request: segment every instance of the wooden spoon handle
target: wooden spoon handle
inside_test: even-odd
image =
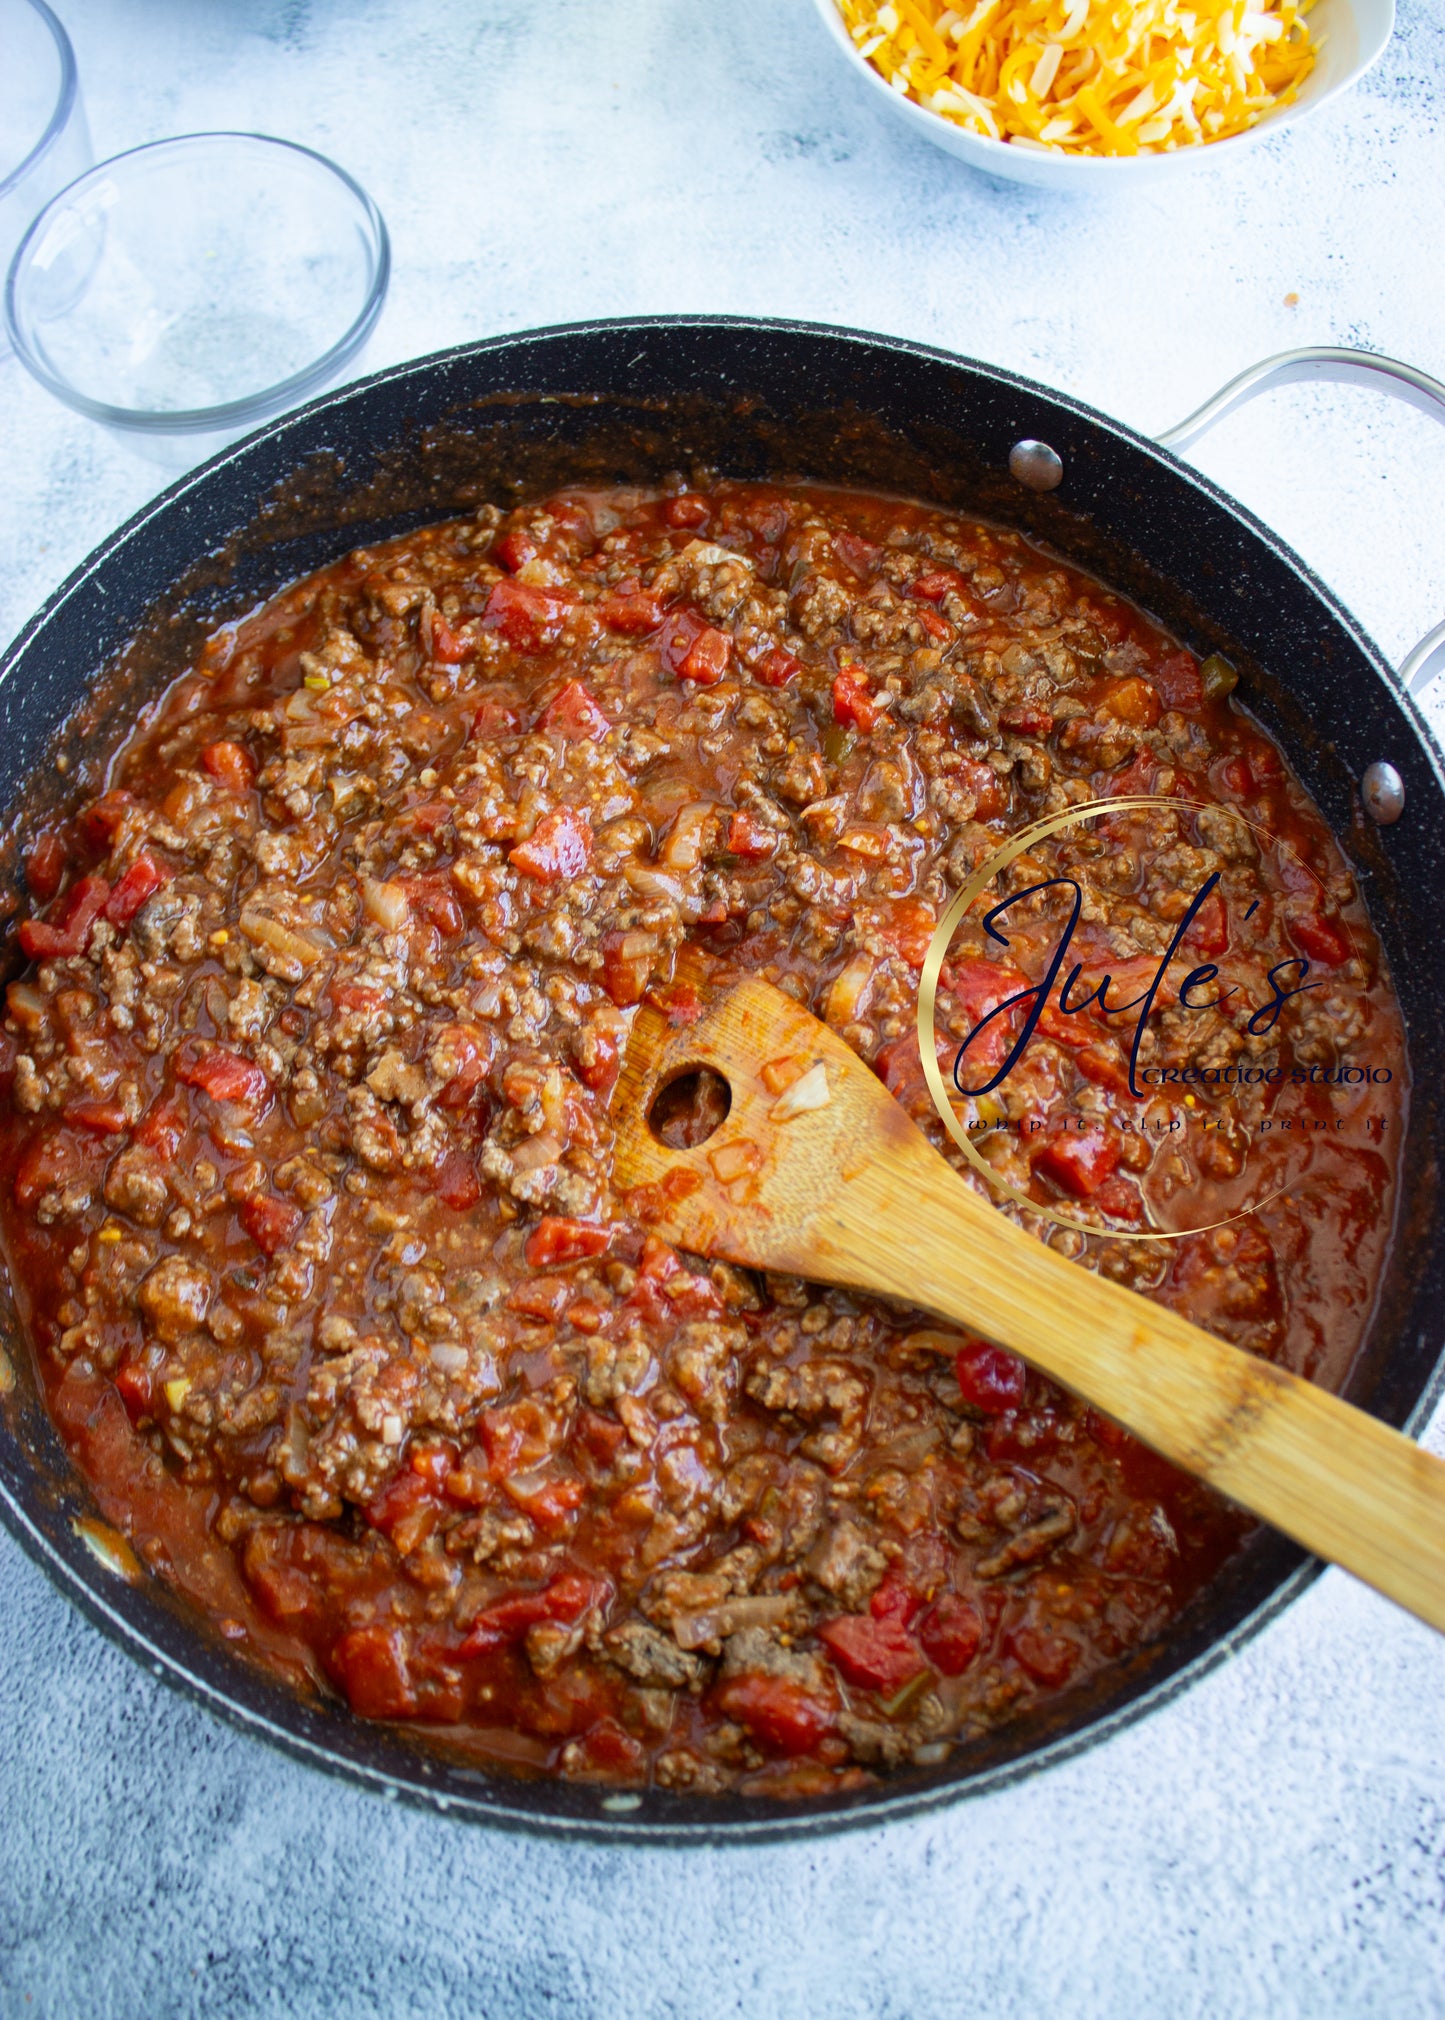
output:
[[[692,1027],[675,1030],[653,1009],[640,1011],[618,1088],[615,1180],[658,1229],[698,1253],[889,1295],[962,1324],[1007,1347],[1118,1421],[1170,1460],[1315,1552],[1346,1568],[1436,1627],[1445,1630],[1445,1465],[1390,1428],[1315,1386],[1216,1338],[1154,1303],[1062,1258],[993,1209],[957,1175],[853,1051],[791,999],[757,979],[740,982]],[[699,1147],[669,1150],[649,1130],[646,1117],[659,1087],[694,1063],[709,1066],[728,1080],[732,1104],[724,1124]]]
[[[900,1232],[900,1195],[875,1166],[835,1206],[835,1240],[854,1257],[847,1280],[908,1299],[1019,1351],[1039,1369],[1101,1408],[1161,1454],[1326,1559],[1336,1562],[1437,1628],[1445,1630],[1445,1465],[1406,1437],[1306,1380],[1227,1343],[1114,1283],[1066,1262],[1003,1217],[992,1213],[990,1266],[982,1270],[975,1226],[980,1200],[938,1159],[926,1190],[911,1188]]]

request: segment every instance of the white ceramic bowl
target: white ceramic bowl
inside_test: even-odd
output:
[[[814,0],[835,47],[897,117],[919,135],[992,176],[1052,190],[1099,191],[1128,188],[1208,166],[1218,166],[1312,112],[1354,84],[1383,52],[1394,26],[1394,0],[1317,0],[1309,16],[1310,31],[1323,43],[1315,66],[1295,99],[1244,132],[1219,141],[1165,152],[1123,157],[1080,156],[1015,146],[967,131],[892,89],[879,72],[858,54],[834,0]]]

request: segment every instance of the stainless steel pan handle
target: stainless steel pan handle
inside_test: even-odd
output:
[[[1390,394],[1445,424],[1445,384],[1400,361],[1353,349],[1316,347],[1282,352],[1242,372],[1188,417],[1156,438],[1161,446],[1182,453],[1221,420],[1264,390],[1305,380],[1323,380],[1363,385]],[[1421,639],[1399,667],[1400,682],[1411,694],[1421,693],[1445,667],[1445,624],[1444,620]]]

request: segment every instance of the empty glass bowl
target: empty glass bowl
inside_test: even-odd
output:
[[[18,356],[41,385],[80,412],[124,434],[153,459],[180,469],[325,387],[358,355],[380,312],[389,276],[389,242],[383,219],[369,196],[350,176],[320,155],[289,142],[241,132],[190,135],[145,146],[102,163],[61,192],[36,220],[15,254],[6,286],[5,322]]]
[[[8,267],[16,247],[36,213],[91,162],[90,143],[71,44],[62,25],[44,0],[0,0],[0,163],[0,271]]]

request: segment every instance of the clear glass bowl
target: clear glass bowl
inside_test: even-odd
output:
[[[63,26],[44,0],[0,0],[0,154],[0,268],[7,268],[21,238],[38,211],[92,162],[91,148],[72,48]],[[8,347],[0,338],[0,354]]]
[[[354,179],[316,152],[282,140],[244,133],[214,133],[155,142],[101,164],[62,191],[36,220],[14,256],[5,290],[5,323],[19,358],[41,384],[80,413],[121,432],[158,461],[182,468],[326,386],[357,356],[379,316],[390,274],[389,239],[380,211]]]

